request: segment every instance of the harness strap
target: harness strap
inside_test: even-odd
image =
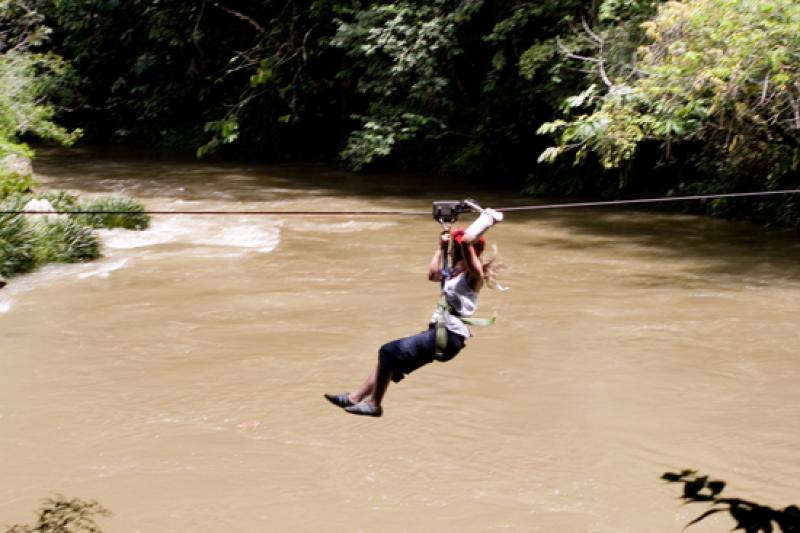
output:
[[[461,321],[466,324],[472,326],[478,326],[483,327],[490,326],[494,324],[496,320],[496,316],[492,316],[490,317],[481,317],[483,318],[476,317],[472,317],[460,318]]]
[[[442,257],[441,282],[441,294],[437,306],[436,337],[434,359],[441,360],[447,345],[448,338],[445,323],[444,312],[448,307],[444,293],[444,287],[449,275],[448,260],[450,243],[449,239],[441,244]],[[449,225],[442,224],[445,229],[449,233]]]
[[[442,293],[439,300],[437,307],[436,336],[434,359],[438,360],[442,360],[447,345],[448,339],[447,330],[445,324],[445,316],[444,314],[448,307],[444,293]]]
[[[447,329],[445,323],[445,312],[457,318],[465,324],[472,326],[489,326],[495,323],[496,316],[483,318],[475,317],[462,317],[458,316],[447,302],[443,292],[437,305],[436,338],[434,360],[443,360],[444,352],[447,346],[448,338]]]
[[[471,317],[467,318],[458,316],[453,309],[447,302],[444,292],[444,286],[450,275],[450,271],[448,267],[448,263],[450,240],[441,244],[443,261],[441,273],[441,287],[442,291],[437,306],[437,317],[435,329],[435,347],[434,360],[444,360],[443,356],[447,346],[448,338],[447,329],[445,323],[445,313],[448,313],[456,317],[465,324],[475,326],[488,326],[493,324],[496,319],[495,315],[489,318],[481,318]],[[446,226],[446,230],[449,231],[449,226]]]

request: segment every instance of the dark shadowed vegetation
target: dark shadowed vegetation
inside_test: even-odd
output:
[[[102,530],[96,522],[96,518],[111,516],[110,512],[95,501],[88,501],[77,498],[68,499],[60,494],[46,500],[38,511],[36,522],[32,525],[17,524],[7,528],[6,533],[102,533]]]
[[[774,531],[786,533],[795,533],[800,532],[800,509],[795,505],[790,505],[783,509],[776,509],[750,501],[739,498],[722,497],[722,493],[726,486],[724,481],[710,479],[708,476],[700,476],[695,470],[684,470],[679,473],[668,472],[662,475],[662,479],[672,483],[684,484],[681,499],[686,503],[703,503],[711,507],[689,523],[688,526],[696,524],[715,514],[722,513],[728,514],[733,520],[735,524],[734,530],[741,530],[747,533],[770,533]]]
[[[0,125],[8,147],[33,136],[71,144],[81,133],[86,142],[191,151],[199,156],[335,162],[372,172],[418,171],[517,189],[527,194],[626,197],[784,189],[800,186],[800,71],[800,6],[792,0],[540,0],[427,0],[372,1],[350,0],[152,2],[145,0],[7,0],[0,4],[0,76],[27,80],[7,99],[17,111]],[[731,200],[685,205],[689,209],[797,228],[800,210],[794,197]],[[20,122],[20,113],[37,118]]]

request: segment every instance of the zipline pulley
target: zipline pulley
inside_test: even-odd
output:
[[[460,214],[470,212],[482,212],[482,208],[472,199],[466,199],[459,201],[434,201],[432,204],[432,212],[433,218],[443,226],[448,227],[457,221]]]

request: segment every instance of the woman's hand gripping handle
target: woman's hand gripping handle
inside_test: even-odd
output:
[[[441,281],[442,277],[442,269],[446,266],[443,262],[447,257],[451,236],[449,227],[447,227],[439,234],[439,245],[434,253],[434,254],[429,265],[428,278],[431,281]]]

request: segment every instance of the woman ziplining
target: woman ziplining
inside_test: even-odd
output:
[[[463,349],[467,338],[471,336],[468,325],[489,325],[494,319],[474,319],[473,315],[477,308],[479,291],[485,286],[497,289],[496,274],[500,266],[496,256],[485,262],[480,259],[487,244],[483,235],[489,228],[503,219],[502,213],[489,209],[481,209],[469,200],[460,204],[447,206],[451,209],[443,215],[434,203],[434,217],[440,221],[444,228],[440,235],[440,242],[429,264],[428,280],[441,283],[442,295],[427,329],[417,334],[392,341],[380,346],[377,367],[355,391],[324,395],[327,400],[351,414],[379,417],[383,414],[382,402],[390,381],[399,382],[408,374],[421,367],[434,361],[449,361]],[[455,221],[459,209],[463,210],[465,205],[481,211],[481,216],[466,229],[460,228],[450,231],[449,222]],[[448,258],[452,266],[448,269]]]
[[[484,232],[503,219],[503,212],[655,203],[662,202],[715,199],[800,193],[800,189],[690,196],[523,206],[483,210],[471,200],[460,202],[433,202],[433,216],[446,228],[441,234],[441,242],[431,261],[428,274],[429,280],[442,282],[442,296],[427,330],[414,335],[386,343],[380,348],[377,367],[355,391],[324,395],[327,400],[349,413],[376,417],[383,415],[382,402],[390,381],[399,382],[409,373],[435,360],[448,361],[460,352],[471,333],[467,326],[492,323],[485,320],[471,318],[477,307],[478,295],[484,285],[497,289],[495,275],[498,265],[492,260],[482,263],[480,258],[485,248]],[[457,219],[458,214],[470,210],[482,213],[477,220],[466,229],[449,230],[449,224]],[[447,268],[448,257],[451,261],[452,269]]]

